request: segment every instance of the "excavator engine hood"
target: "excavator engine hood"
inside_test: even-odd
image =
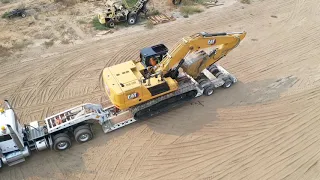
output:
[[[141,94],[140,89],[140,85],[139,80],[134,73],[133,70],[136,67],[133,61],[128,61],[114,66],[105,68],[103,71],[103,77],[104,87],[107,94],[110,100],[117,108],[122,109],[126,106],[126,104],[130,98],[125,98],[136,92],[137,94]]]

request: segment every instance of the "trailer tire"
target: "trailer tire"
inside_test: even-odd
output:
[[[69,136],[65,133],[61,133],[56,135],[53,137],[53,147],[55,151],[62,151],[67,149],[70,148],[71,144],[71,141]]]
[[[223,84],[223,88],[230,88],[231,87],[233,83],[231,79],[229,79],[225,80],[225,83]]]
[[[76,128],[74,132],[75,140],[79,143],[83,143],[88,141],[92,139],[93,135],[89,127],[90,126],[84,125],[82,126],[80,126]]]
[[[210,85],[206,86],[204,88],[203,94],[207,96],[209,96],[213,94],[214,92],[214,86]]]

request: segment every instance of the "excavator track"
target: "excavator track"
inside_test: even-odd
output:
[[[176,91],[154,99],[130,108],[131,113],[134,114],[134,118],[137,120],[142,120],[149,117],[153,116],[158,115],[163,112],[165,112],[177,107],[190,100],[196,97],[198,93],[197,84],[190,79],[189,77],[184,76],[179,78],[178,77],[177,81],[179,84],[179,89]]]
[[[167,112],[182,105],[186,102],[192,99],[197,95],[197,91],[195,90],[191,90],[191,91],[178,95],[172,97],[159,102],[158,103],[146,108],[142,109],[138,111],[134,114],[134,118],[137,120],[144,120],[147,118],[158,115],[164,112]]]

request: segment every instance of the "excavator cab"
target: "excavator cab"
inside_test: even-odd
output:
[[[168,51],[168,48],[163,44],[158,44],[151,47],[149,47],[143,48],[140,52],[140,57],[141,63],[145,66],[143,67],[147,68],[151,66],[153,66],[152,67],[161,62],[166,55]]]

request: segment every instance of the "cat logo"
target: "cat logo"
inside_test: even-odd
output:
[[[138,96],[139,98],[139,93],[135,92],[136,93],[133,93],[129,95],[128,96],[128,100],[137,98]]]
[[[208,41],[208,45],[213,45],[217,42],[216,41],[215,39],[211,39],[209,40]]]

